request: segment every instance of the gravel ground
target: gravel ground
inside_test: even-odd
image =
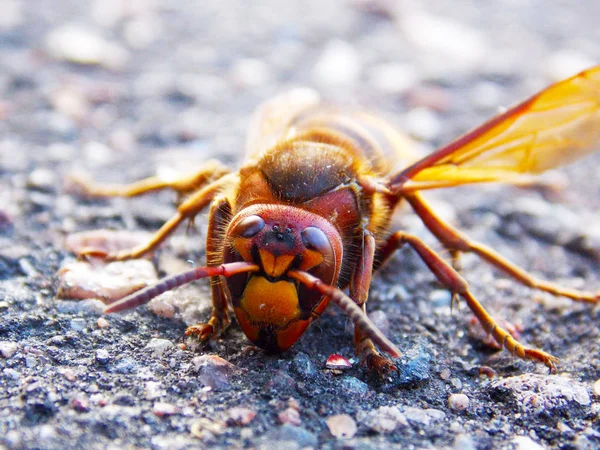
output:
[[[423,151],[430,150],[539,89],[600,60],[600,2],[547,0],[478,2],[378,0],[281,2],[177,2],[135,1],[3,0],[0,14],[0,448],[307,448],[324,448],[585,449],[600,448],[600,370],[598,309],[551,297],[519,286],[467,254],[463,259],[464,273],[478,298],[497,317],[515,325],[523,341],[560,357],[559,375],[489,348],[481,339],[466,306],[451,312],[449,298],[411,251],[403,251],[374,278],[369,305],[372,316],[404,353],[398,373],[382,381],[355,363],[346,371],[327,370],[324,362],[334,352],[353,359],[351,327],[335,309],[320,319],[291,351],[276,357],[252,350],[237,327],[195,353],[180,346],[185,325],[209,316],[207,284],[187,287],[161,302],[129,313],[101,317],[101,302],[57,300],[58,270],[74,260],[64,238],[80,231],[96,229],[128,230],[127,240],[157,229],[175,210],[169,192],[132,200],[78,200],[64,190],[66,175],[82,169],[107,182],[131,181],[161,171],[193,167],[213,156],[232,166],[238,164],[249,114],[262,100],[294,86],[314,86],[328,99],[377,111],[418,140]],[[486,243],[535,274],[574,287],[600,289],[600,186],[599,155],[594,155],[547,178],[554,188],[476,187],[428,193],[438,212],[471,236]],[[195,233],[178,232],[153,258],[159,276],[203,261],[205,215],[200,216]],[[412,215],[398,217],[398,224],[434,243]],[[148,262],[141,271],[152,280],[157,272]]]

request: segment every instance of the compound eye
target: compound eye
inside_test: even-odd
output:
[[[265,224],[264,220],[260,216],[252,215],[242,220],[235,228],[234,234],[241,237],[245,238],[249,238],[253,237],[264,228]]]
[[[333,252],[331,244],[325,233],[321,229],[314,227],[306,227],[301,233],[303,243],[307,249],[314,250],[324,255],[332,255]]]

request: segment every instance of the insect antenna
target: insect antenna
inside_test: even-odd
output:
[[[368,317],[362,309],[352,299],[339,289],[323,283],[320,279],[306,272],[297,270],[292,270],[287,273],[288,276],[300,282],[308,288],[316,290],[326,296],[345,312],[348,317],[352,320],[355,326],[363,332],[366,337],[370,339],[382,350],[394,357],[400,357],[402,352],[390,341],[385,336]]]
[[[204,278],[216,276],[222,276],[227,277],[242,273],[255,271],[259,269],[257,265],[246,262],[235,262],[213,267],[199,267],[177,274],[163,278],[153,285],[148,286],[108,306],[104,311],[105,314],[131,309],[147,303],[158,295],[193,281]]]

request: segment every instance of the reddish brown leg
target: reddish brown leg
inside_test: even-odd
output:
[[[419,238],[401,231],[398,231],[391,236],[383,247],[381,257],[386,260],[393,250],[397,250],[405,244],[409,244],[417,253],[440,282],[453,293],[461,296],[487,332],[491,334],[500,345],[521,358],[540,362],[546,365],[552,372],[556,372],[557,358],[543,351],[525,347],[514,339],[508,332],[501,328],[469,291],[468,283],[444,260],[432,249]]]
[[[218,193],[227,185],[233,182],[233,175],[229,176],[226,175],[194,193],[183,202],[179,206],[176,214],[159,229],[148,242],[132,249],[113,254],[107,254],[90,251],[85,252],[82,256],[97,256],[110,261],[133,259],[138,258],[149,252],[153,251],[161,243],[184,221],[192,218],[209,205]]]
[[[185,336],[194,336],[199,340],[203,342],[210,338],[224,331],[230,324],[228,301],[229,293],[226,288],[223,277],[210,277],[210,279],[213,307],[211,317],[207,323],[193,325],[187,328],[185,332]],[[227,225],[231,219],[231,206],[225,197],[219,197],[213,201],[210,208],[207,235],[206,253],[207,257],[207,265],[210,267],[215,267],[222,264],[222,253],[220,250],[222,246],[222,239]]]
[[[600,302],[600,293],[582,291],[561,286],[535,277],[502,256],[492,249],[482,244],[472,241],[466,236],[440,219],[419,193],[414,193],[406,196],[407,200],[426,226],[437,238],[441,243],[453,252],[474,252],[484,260],[526,286],[544,291],[557,296],[564,296],[576,301],[595,303]]]
[[[357,264],[350,283],[350,296],[366,315],[366,306],[373,268],[373,264],[376,246],[375,239],[371,233],[365,232],[363,239],[362,253]],[[356,347],[357,354],[360,355],[361,364],[366,364],[369,369],[377,372],[382,375],[386,374],[391,370],[397,370],[393,362],[379,353],[375,347],[371,339],[367,337],[363,331],[355,326],[354,340]]]
[[[71,175],[68,179],[68,188],[86,196],[97,197],[132,197],[142,195],[146,193],[167,189],[171,189],[181,194],[189,193],[205,185],[209,182],[220,178],[230,172],[216,160],[206,161],[205,165],[192,175],[169,181],[157,176],[147,178],[128,184],[100,184],[88,179],[84,176],[78,175]]]

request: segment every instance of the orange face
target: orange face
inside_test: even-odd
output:
[[[252,205],[241,212],[231,221],[226,234],[224,262],[246,261],[260,265],[260,271],[232,276],[226,280],[232,297],[233,308],[241,327],[248,338],[257,345],[270,352],[280,352],[292,346],[312,321],[320,315],[327,305],[327,299],[315,291],[308,289],[287,275],[288,271],[296,269],[309,272],[329,285],[334,285],[339,275],[343,253],[342,241],[336,228],[321,216],[296,207],[284,205]]]

